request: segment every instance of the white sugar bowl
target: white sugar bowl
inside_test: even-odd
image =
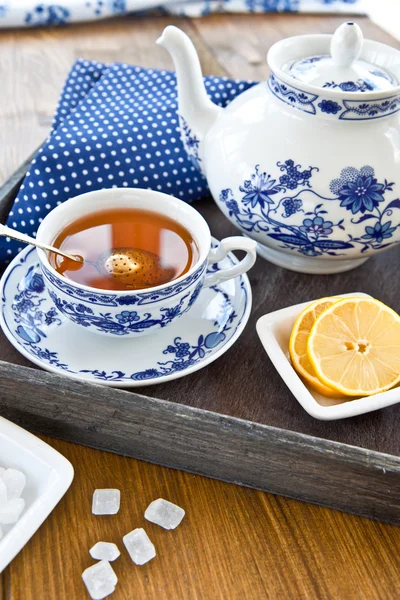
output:
[[[271,262],[296,271],[319,274],[346,271],[360,265],[370,257],[400,242],[400,51],[372,40],[364,40],[360,29],[354,22],[344,23],[333,35],[306,35],[280,40],[268,52],[268,63],[272,72],[267,82],[261,82],[239,95],[225,109],[213,104],[205,92],[198,57],[188,37],[175,27],[167,27],[158,43],[167,48],[172,56],[177,70],[179,105],[182,136],[186,149],[193,162],[206,177],[214,199],[224,214],[246,235],[257,241],[259,254]]]

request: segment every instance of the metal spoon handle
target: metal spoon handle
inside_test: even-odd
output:
[[[53,252],[66,258],[73,260],[77,262],[82,262],[82,258],[65,253],[57,248],[51,246],[38,241],[34,238],[10,228],[4,225],[0,224],[0,236],[7,236],[11,238],[40,248],[47,251]]]

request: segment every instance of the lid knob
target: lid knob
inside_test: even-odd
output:
[[[330,50],[331,50],[332,59],[337,66],[346,67],[350,67],[354,61],[356,61],[361,52],[363,44],[363,36],[361,28],[356,24],[352,22],[346,22],[337,28],[332,38]]]

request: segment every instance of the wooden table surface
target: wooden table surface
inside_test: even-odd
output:
[[[114,541],[122,549],[122,536],[133,528],[144,526],[157,549],[158,556],[144,567],[135,567],[125,551],[113,565],[120,580],[112,599],[261,599],[390,599],[400,597],[400,529],[335,511],[295,501],[51,439],[45,439],[72,462],[76,476],[70,489],[44,524],[0,577],[0,600],[77,600],[88,598],[80,573],[93,562],[87,551],[98,540]],[[0,69],[2,76],[2,91],[0,95],[0,182],[4,181],[31,151],[40,145],[48,131],[61,86],[74,60],[81,57],[106,61],[122,61],[148,67],[172,68],[167,53],[153,44],[164,26],[172,22],[184,29],[192,38],[199,52],[205,73],[252,79],[265,79],[267,72],[264,56],[271,44],[283,37],[300,33],[332,32],[344,18],[288,15],[212,16],[195,20],[159,17],[133,17],[54,30],[0,32]],[[169,532],[144,521],[143,513],[149,502],[158,497],[164,497],[184,507],[188,513],[178,530]],[[122,490],[121,512],[111,517],[96,517],[91,514],[91,499],[94,488],[115,487]],[[395,42],[365,19],[360,19],[365,35],[382,41]]]

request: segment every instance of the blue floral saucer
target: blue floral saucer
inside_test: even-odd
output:
[[[241,334],[248,320],[251,309],[251,290],[248,278],[244,275],[218,285],[202,290],[192,309],[175,323],[157,333],[136,339],[109,338],[86,331],[59,313],[49,297],[45,288],[35,248],[27,247],[13,260],[3,275],[0,286],[1,302],[0,324],[7,338],[18,351],[32,362],[47,370],[90,382],[124,388],[156,384],[182,377],[200,369],[212,362],[228,350]],[[212,271],[237,263],[235,256],[231,254],[219,263],[209,267]]]

